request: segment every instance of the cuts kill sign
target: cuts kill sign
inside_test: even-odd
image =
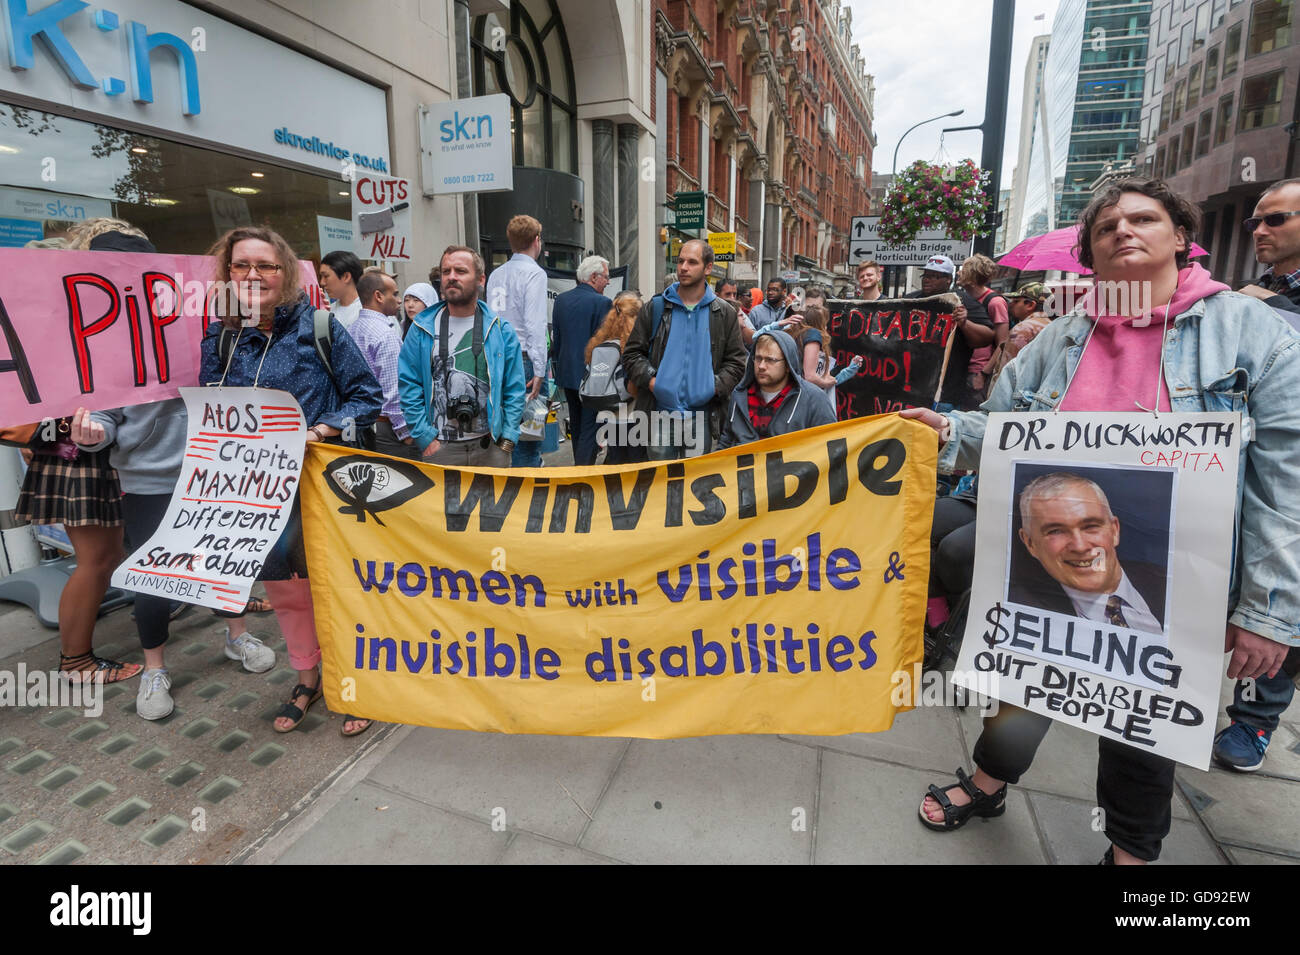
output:
[[[411,234],[412,226],[411,193],[409,180],[380,175],[359,174],[353,181],[352,200],[352,223],[354,239],[354,251],[361,259],[400,261],[410,261],[412,245]]]

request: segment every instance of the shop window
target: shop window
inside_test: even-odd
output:
[[[1272,73],[1246,78],[1242,85],[1242,100],[1239,115],[1239,130],[1246,131],[1274,125],[1279,122],[1285,72],[1280,70]]]
[[[1225,78],[1235,73],[1239,64],[1239,59],[1241,42],[1242,24],[1237,23],[1228,29],[1224,55],[1222,76]]]
[[[1256,0],[1251,9],[1250,30],[1247,48],[1247,57],[1271,52],[1288,46],[1291,41],[1291,29],[1293,13],[1293,0]]]
[[[1208,95],[1213,92],[1217,85],[1220,53],[1220,49],[1217,45],[1208,51],[1205,62],[1205,74],[1202,95]]]
[[[572,61],[564,27],[554,0],[522,0],[511,4],[508,18],[491,14],[475,19],[471,35],[475,95],[501,91],[511,99],[514,160],[517,165],[547,168],[573,173],[577,172],[576,109]]]
[[[203,254],[222,233],[238,226],[264,222],[283,236],[301,259],[312,259],[335,249],[319,249],[318,218],[351,219],[351,191],[335,172],[314,174],[48,113],[0,103],[0,139],[9,149],[0,150],[0,195],[19,190],[24,199],[43,199],[41,206],[24,205],[47,217],[26,219],[47,238],[62,235],[75,221],[102,216],[119,217],[142,229],[161,253]],[[51,183],[42,178],[43,163],[32,157],[53,158],[58,177]]]
[[[1222,145],[1227,142],[1230,137],[1233,126],[1233,109],[1235,94],[1231,93],[1221,97],[1218,105],[1216,127],[1214,142],[1215,147]]]
[[[1213,110],[1206,110],[1201,113],[1198,122],[1195,146],[1195,158],[1199,159],[1209,152],[1213,114]]]

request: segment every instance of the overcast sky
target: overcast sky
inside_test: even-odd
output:
[[[938,0],[902,5],[884,0],[847,0],[853,11],[854,40],[860,44],[868,72],[875,77],[874,130],[879,141],[874,153],[873,172],[888,174],[899,138],[912,124],[936,115],[964,108],[965,114],[921,126],[906,136],[898,155],[899,169],[918,159],[933,161],[938,155],[942,127],[983,123],[993,0]],[[1021,102],[1026,61],[1032,37],[1049,33],[1059,0],[1020,0],[1016,4],[1010,73],[1002,188],[1009,187],[1018,149]],[[945,135],[942,149],[948,160],[981,159],[982,137],[979,130]]]

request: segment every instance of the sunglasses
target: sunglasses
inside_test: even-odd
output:
[[[1300,215],[1300,210],[1270,213],[1264,216],[1247,218],[1243,222],[1243,226],[1248,233],[1254,233],[1261,224],[1266,224],[1271,228],[1281,227],[1289,217]]]

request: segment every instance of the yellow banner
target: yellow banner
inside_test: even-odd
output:
[[[685,461],[595,469],[559,468],[532,471],[447,469],[331,446],[310,443],[302,483],[303,515],[317,630],[323,650],[325,696],[331,710],[386,721],[481,731],[660,738],[739,733],[835,734],[887,730],[894,718],[891,677],[921,661],[936,457],[933,430],[895,415],[837,423]]]

